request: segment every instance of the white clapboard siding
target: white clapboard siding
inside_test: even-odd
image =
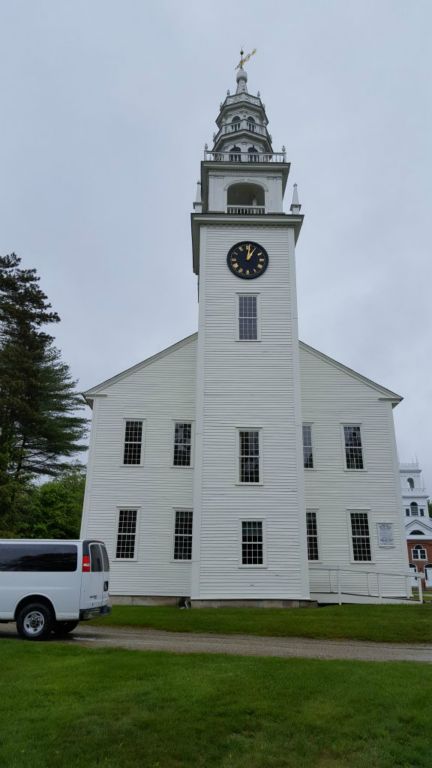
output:
[[[145,595],[178,596],[191,594],[191,563],[172,563],[174,507],[192,508],[192,487],[195,468],[172,468],[173,420],[195,418],[196,335],[87,393],[94,402],[92,431],[82,535],[101,538],[107,542],[112,564],[110,589],[113,595]],[[273,387],[258,364],[257,378],[266,395],[262,403],[254,392],[248,396],[256,417],[250,419],[251,407],[241,398],[234,402],[241,387],[246,391],[253,370],[249,366],[251,344],[229,359],[229,364],[242,378],[240,387],[219,368],[228,357],[214,335],[219,355],[209,361],[211,374],[206,380],[206,392],[212,393],[206,404],[205,464],[201,468],[203,495],[209,499],[199,571],[205,597],[269,597],[263,575],[269,573],[274,584],[271,596],[289,597],[283,584],[298,579],[299,565],[288,548],[303,548],[299,510],[303,510],[296,497],[296,439],[290,427],[294,412],[292,401],[276,408],[274,398],[286,391],[280,382],[290,369],[290,356],[283,347],[277,347],[277,360],[261,341],[266,366],[270,357],[274,373]],[[317,510],[320,560],[321,565],[401,571],[408,566],[402,522],[391,400],[383,398],[386,394],[300,343],[302,398],[302,420],[311,423],[315,469],[305,470],[306,508]],[[264,485],[251,488],[235,486],[237,466],[235,426],[262,426]],[[265,519],[267,570],[239,569],[240,539],[239,519],[253,517]],[[115,560],[117,509],[122,506],[140,508],[137,557],[133,562]],[[374,563],[357,565],[351,562],[350,537],[348,514],[349,509],[368,509]],[[142,418],[146,421],[143,467],[122,467],[124,418]],[[345,472],[341,423],[361,423],[366,472]],[[393,522],[396,547],[388,549],[378,547],[377,522]],[[344,574],[344,589],[365,591],[365,574],[356,579]],[[315,574],[311,568],[311,591],[327,590],[328,576]],[[394,584],[384,585],[385,592],[394,592]],[[226,329],[224,342],[228,348],[231,343]],[[238,580],[234,591],[231,582],[233,573]],[[266,316],[265,301],[262,316]]]
[[[220,223],[201,228],[200,275],[200,308],[197,362],[197,458],[194,497],[195,516],[192,597],[197,599],[274,598],[305,598],[309,596],[304,522],[303,477],[299,441],[300,411],[296,296],[294,266],[294,232],[289,226],[232,226]],[[236,428],[260,428],[263,463],[263,483],[259,486],[238,485],[238,451],[236,443]],[[260,243],[269,253],[269,268],[259,279],[248,281],[237,278],[226,267],[227,250],[235,243],[248,238]],[[240,342],[236,340],[236,296],[243,292],[259,293],[261,340],[256,342]],[[241,567],[240,520],[264,519],[266,567]]]
[[[173,467],[173,432],[175,420],[195,420],[195,369],[196,335],[149,362],[135,368],[86,394],[90,400],[94,397],[94,410],[86,496],[83,519],[82,536],[100,538],[106,542],[111,562],[111,577],[110,592],[114,595],[190,595],[190,562],[173,562],[173,529],[175,508],[192,508],[193,467]],[[118,508],[139,508],[138,544],[136,561],[115,560]],[[123,466],[122,459],[124,432],[124,420],[128,418],[145,420],[145,428],[142,466]]]
[[[349,568],[395,571],[407,570],[408,563],[403,525],[391,397],[338,367],[305,346],[300,347],[303,421],[312,424],[312,435],[314,468],[305,472],[306,509],[317,510],[320,560],[323,565],[336,565]],[[351,549],[349,510],[368,511],[372,551],[372,563],[353,563]],[[365,471],[349,471],[345,469],[342,423],[360,424]],[[379,547],[377,523],[393,523],[395,547]],[[325,590],[329,579],[314,573],[311,579],[311,591],[316,592],[321,588]],[[364,586],[365,575],[357,579],[344,574],[344,586],[351,590]]]

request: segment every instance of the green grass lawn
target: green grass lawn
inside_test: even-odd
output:
[[[429,701],[432,684],[432,665],[409,663],[377,663],[187,655],[79,648],[54,642],[39,644],[7,639],[1,640],[0,765],[10,768],[238,768],[430,768],[432,760],[432,708]]]
[[[346,638],[382,642],[432,643],[432,606],[376,605],[346,605],[303,609],[238,609],[232,608],[183,610],[171,607],[114,606],[110,617],[92,622],[101,625],[144,627],[170,631],[220,633],[230,634],[239,633],[266,636],[293,636],[315,638]]]

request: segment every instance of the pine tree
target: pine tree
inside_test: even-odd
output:
[[[86,421],[79,414],[82,405],[67,365],[61,361],[60,353],[53,344],[53,337],[43,329],[59,320],[39,285],[39,279],[34,269],[26,270],[20,267],[21,260],[14,254],[0,257],[0,516],[15,528],[20,506],[20,497],[25,491],[26,484],[36,477],[47,475],[53,477],[62,473],[68,465],[68,459],[86,448],[81,442],[86,430]]]

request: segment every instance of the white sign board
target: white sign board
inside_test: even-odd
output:
[[[394,542],[393,523],[377,523],[378,535],[378,543],[379,547],[393,547],[395,546]]]

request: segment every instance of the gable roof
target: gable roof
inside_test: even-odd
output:
[[[168,355],[197,340],[199,334],[196,332],[168,347],[156,354],[136,364],[82,393],[82,395],[88,404],[92,405],[93,397],[104,396],[105,389],[135,373]],[[371,380],[303,342],[299,341],[300,348],[313,355],[344,373],[354,378],[358,381],[368,386],[378,392],[382,399],[390,400],[395,405],[399,403],[403,398],[399,395],[385,388]]]
[[[86,391],[81,393],[85,400],[91,405],[94,397],[102,396],[105,389],[135,373],[170,354],[178,350],[197,339],[199,333],[194,333],[170,346],[150,357],[130,367]]]
[[[417,530],[422,530],[424,538],[432,538],[432,520],[430,517],[420,518],[411,518],[405,523],[406,536],[409,537],[417,538],[414,534],[414,537],[410,529]]]
[[[300,341],[300,348],[306,351],[339,370],[378,392],[381,395],[381,399],[391,400],[395,405],[402,401],[403,397],[373,381],[359,373],[339,362],[310,346],[305,343]]]

